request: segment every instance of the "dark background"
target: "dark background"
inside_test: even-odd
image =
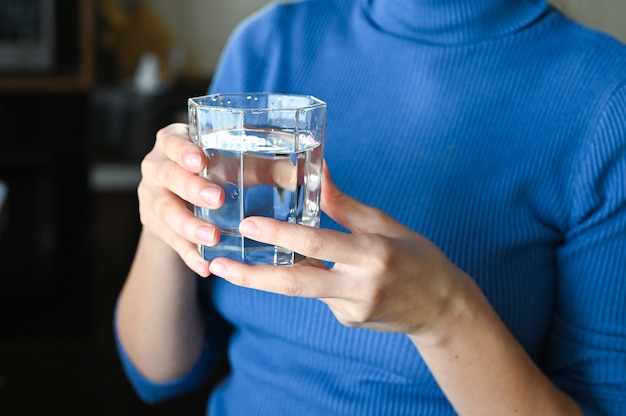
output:
[[[0,415],[204,415],[208,394],[220,375],[208,379],[206,384],[192,394],[153,406],[142,403],[135,394],[123,373],[115,347],[112,327],[115,302],[128,271],[140,230],[136,189],[140,160],[152,146],[156,129],[172,121],[179,121],[186,110],[186,97],[204,94],[210,80],[182,77],[172,80],[157,93],[141,94],[130,88],[124,76],[116,71],[114,56],[98,46],[99,19],[94,0],[65,0],[57,2],[56,65],[46,72],[20,71],[0,74],[0,180],[8,185],[8,197],[0,212]]]

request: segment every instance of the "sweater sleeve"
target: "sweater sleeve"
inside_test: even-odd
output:
[[[139,397],[145,402],[150,404],[154,404],[183,395],[192,391],[201,385],[205,380],[210,371],[215,365],[220,354],[216,350],[215,345],[209,342],[205,342],[201,356],[198,361],[190,371],[186,374],[177,379],[166,382],[155,382],[148,379],[137,369],[128,356],[122,346],[118,336],[117,331],[114,331],[117,350],[125,373],[132,386]]]
[[[569,226],[558,254],[558,270],[556,312],[547,350],[546,365],[555,383],[577,400],[587,415],[621,415],[626,407],[626,86],[622,85],[611,97],[607,105],[596,119],[593,136],[579,151],[578,164],[572,167],[570,178],[570,211]]]
[[[212,290],[212,278],[198,280],[198,295],[205,312],[205,331],[206,335],[201,355],[195,365],[184,375],[176,379],[165,382],[154,382],[145,377],[132,362],[121,344],[116,324],[113,329],[115,342],[124,372],[139,397],[146,403],[153,404],[175,398],[190,392],[201,386],[216,367],[225,354],[225,346],[231,331],[230,325],[220,316],[211,302]],[[117,318],[117,306],[114,315],[114,323]]]

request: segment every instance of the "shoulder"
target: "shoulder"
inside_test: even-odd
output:
[[[607,33],[585,26],[554,10],[534,32],[529,46],[523,53],[533,74],[532,82],[542,94],[549,93],[552,110],[562,118],[567,118],[570,123],[579,122],[579,136],[588,138],[595,133],[603,119],[617,111],[626,114],[622,98],[626,84],[626,45]],[[614,121],[619,123],[623,117],[617,117]]]
[[[296,54],[305,52],[318,47],[321,41],[329,33],[328,28],[339,24],[357,3],[353,1],[337,0],[302,0],[293,2],[272,2],[240,23],[230,36],[223,51],[213,79],[211,90],[256,90],[269,88],[266,82],[276,79],[274,72],[277,68],[285,72],[287,64],[295,59]]]
[[[547,53],[551,53],[552,59],[546,62],[552,62],[568,72],[561,75],[565,76],[576,72],[587,78],[587,83],[593,83],[597,81],[604,82],[607,87],[612,84],[615,88],[626,79],[626,45],[614,37],[604,32],[581,24],[553,9],[546,20],[545,31],[540,39]]]

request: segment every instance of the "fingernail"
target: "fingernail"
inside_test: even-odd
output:
[[[201,165],[201,159],[200,155],[194,152],[190,152],[185,155],[184,159],[189,168],[196,170],[200,169]]]
[[[201,241],[210,245],[214,243],[215,234],[215,230],[213,227],[205,226],[201,226],[197,231],[197,236]]]
[[[244,220],[240,223],[239,227],[239,231],[244,235],[249,236],[256,236],[259,232],[259,228],[257,224],[253,221],[251,220]]]
[[[217,187],[211,186],[212,187],[207,187],[203,189],[200,191],[200,195],[203,201],[210,205],[214,205],[218,203],[220,195],[221,190]]]
[[[208,275],[206,266],[206,262],[196,262],[193,269],[197,274],[203,277],[207,277]]]
[[[222,277],[227,277],[228,271],[227,267],[222,263],[218,261],[212,261],[209,267],[209,271],[213,274]]]

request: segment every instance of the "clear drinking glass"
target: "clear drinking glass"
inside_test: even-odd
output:
[[[205,259],[210,260],[219,257],[226,257],[250,264],[290,265],[302,259],[301,255],[281,247],[264,244],[244,238],[238,232],[238,224],[247,216],[262,216],[318,228],[320,217],[320,194],[326,114],[326,103],[312,96],[271,93],[241,93],[237,94],[216,94],[188,99],[189,130],[192,140],[204,149],[207,159],[206,169],[199,174],[223,188],[226,195],[224,205],[215,210],[195,206],[195,214],[219,227],[222,237],[216,247],[198,246]]]

